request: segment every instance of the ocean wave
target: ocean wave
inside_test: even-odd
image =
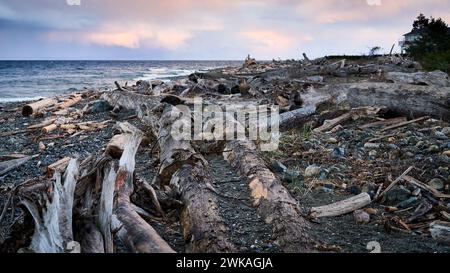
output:
[[[8,98],[1,98],[0,96],[0,103],[4,103],[19,102],[36,101],[45,98],[45,97],[40,96],[38,97],[26,97]]]

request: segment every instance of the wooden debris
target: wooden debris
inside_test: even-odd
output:
[[[39,156],[40,155],[33,155],[35,156],[31,156],[23,158],[7,161],[0,162],[0,176],[1,176],[9,172],[10,171],[19,167],[31,160]]]
[[[73,158],[67,157],[64,158],[52,164],[47,167],[47,173],[50,177],[51,176],[56,172],[63,172],[66,168],[72,159]]]
[[[312,208],[311,211],[310,216],[314,218],[331,217],[344,215],[363,208],[371,203],[371,199],[370,195],[366,193],[361,194],[353,197],[336,203],[325,206]]]
[[[428,116],[424,116],[426,117],[423,117],[409,121],[403,122],[398,123],[383,129],[380,131],[378,132],[382,133],[390,130],[399,128],[404,127],[411,124],[420,122],[425,121],[431,118]]]
[[[439,198],[450,199],[450,195],[441,193],[435,189],[424,183],[412,177],[408,176],[405,176],[401,179],[415,186],[432,194],[435,198]]]
[[[55,105],[57,102],[58,101],[54,98],[47,98],[49,99],[44,99],[37,102],[25,105],[22,110],[22,115],[25,116],[29,116],[46,108],[47,107]]]
[[[361,129],[366,129],[380,126],[384,126],[401,123],[408,121],[406,117],[398,117],[400,118],[395,118],[391,119],[383,120],[375,122],[360,126]]]
[[[42,133],[47,134],[59,128],[58,127],[56,124],[52,124],[50,125],[49,125],[45,127],[42,128]]]
[[[82,100],[82,95],[79,95],[77,94],[66,100],[62,103],[57,106],[58,109],[60,110],[65,109],[77,104],[78,103]]]
[[[56,122],[57,119],[55,118],[50,118],[52,119],[48,119],[38,124],[27,127],[29,128],[26,129],[31,130],[40,129],[45,127],[51,125]]]
[[[105,152],[105,154],[110,156],[115,159],[119,159],[121,157],[125,147],[125,145],[129,140],[131,136],[131,134],[118,134],[120,135],[115,135],[110,141],[107,146]]]
[[[362,116],[371,116],[375,115],[379,113],[381,109],[380,108],[372,107],[364,107],[362,108],[355,108],[350,111],[350,112],[340,116],[332,120],[326,120],[322,126],[317,128],[313,130],[313,132],[318,133],[320,133],[328,131],[339,125],[348,121],[352,119],[356,119]]]
[[[414,168],[414,166],[411,166],[394,181],[380,194],[374,199],[377,199],[381,198],[387,193],[397,184],[401,181],[402,181],[404,177],[408,175]]]

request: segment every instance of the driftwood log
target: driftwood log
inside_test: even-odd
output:
[[[28,104],[23,107],[22,112],[23,116],[29,116],[38,112],[46,108],[47,107],[57,104],[57,100],[54,98],[47,98],[49,99],[44,99],[34,103]]]
[[[364,107],[368,106],[385,107],[390,110],[401,115],[413,118],[414,117],[430,116],[437,119],[442,119],[446,121],[450,120],[450,87],[422,86],[405,84],[385,83],[367,83],[347,84],[333,85],[333,87],[327,87],[320,90],[326,94],[336,95],[341,99],[349,103],[351,107]]]
[[[311,250],[311,239],[307,236],[308,222],[302,216],[298,203],[270,170],[265,166],[264,162],[258,155],[256,151],[256,147],[253,143],[245,141],[231,141],[225,146],[224,158],[243,175],[249,178],[249,186],[251,190],[251,196],[253,200],[253,205],[256,207],[259,214],[271,227],[279,245],[286,252],[303,252]]]

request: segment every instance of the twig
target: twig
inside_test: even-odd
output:
[[[380,132],[384,132],[390,130],[395,129],[409,125],[415,123],[423,121],[430,119],[430,117],[428,116],[424,116],[426,117],[423,117],[409,121],[405,122],[402,122],[398,124],[387,127],[381,130]]]
[[[397,184],[407,175],[414,169],[414,166],[411,166],[394,181],[379,195],[377,199],[378,199],[382,197],[388,192]]]

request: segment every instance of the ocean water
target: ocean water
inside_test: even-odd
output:
[[[116,80],[124,84],[126,82],[133,84],[138,80],[160,80],[167,81],[194,73],[216,68],[240,65],[243,62],[235,61],[0,61],[0,102],[13,102],[39,99],[40,98],[75,92],[84,88],[106,89],[113,88]]]

